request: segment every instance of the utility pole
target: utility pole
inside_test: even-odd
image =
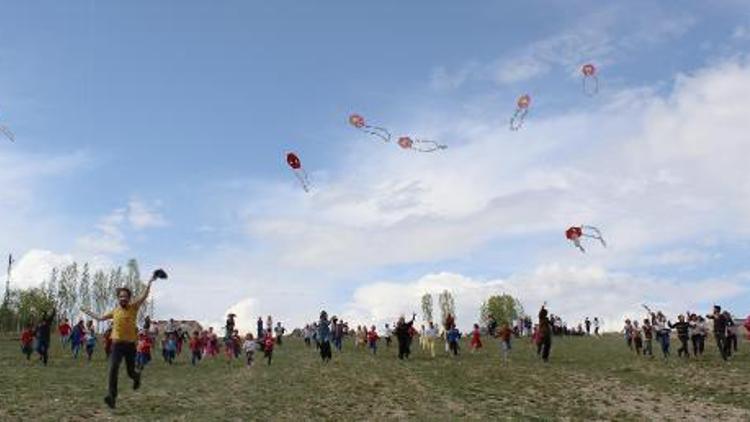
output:
[[[7,274],[4,297],[2,304],[0,307],[0,325],[3,327],[0,327],[0,331],[4,331],[6,329],[10,329],[10,325],[13,323],[10,320],[10,288],[11,272],[13,261],[12,254],[9,254],[7,270]]]
[[[9,305],[10,295],[10,287],[11,273],[12,265],[14,261],[13,260],[12,254],[9,254],[8,264],[7,269],[7,276],[6,280],[5,293],[3,302],[3,306],[7,306]]]

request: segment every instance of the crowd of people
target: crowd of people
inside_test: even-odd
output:
[[[638,320],[626,319],[622,331],[628,348],[636,354],[653,358],[653,340],[659,345],[664,359],[668,359],[671,354],[670,350],[671,344],[672,330],[674,330],[680,345],[677,351],[679,357],[689,358],[691,354],[695,358],[701,357],[704,353],[706,341],[709,336],[709,326],[719,353],[723,360],[728,360],[738,351],[738,331],[739,325],[728,311],[722,309],[720,305],[714,305],[712,313],[703,316],[690,311],[677,316],[677,322],[670,321],[662,311],[653,311],[645,306],[647,313],[640,325]],[[750,315],[744,322],[745,329],[750,333]]]
[[[127,371],[135,390],[140,386],[140,374],[151,361],[155,343],[159,343],[164,363],[171,365],[181,354],[186,343],[189,349],[191,366],[198,366],[203,359],[219,357],[223,351],[227,364],[242,358],[247,367],[253,367],[256,354],[262,352],[267,364],[271,365],[275,347],[282,345],[286,330],[279,321],[274,325],[272,316],[258,317],[256,333],[248,332],[241,336],[235,322],[236,315],[228,314],[222,338],[212,328],[189,331],[172,319],[160,331],[159,324],[152,324],[148,317],[137,327],[138,309],[148,295],[148,289],[138,298],[131,301],[131,292],[124,287],[117,290],[119,306],[105,315],[97,315],[83,309],[93,320],[80,320],[72,327],[67,318],[62,318],[57,328],[63,350],[68,350],[72,358],[77,360],[82,349],[90,362],[98,343],[95,321],[113,320],[102,334],[105,355],[109,362],[109,393],[104,401],[113,408],[117,394],[117,373],[121,362],[125,359]],[[415,326],[416,313],[407,320],[403,315],[393,324],[386,323],[380,332],[375,325],[350,327],[348,323],[334,316],[329,319],[327,312],[323,310],[316,321],[295,332],[309,348],[315,347],[324,363],[332,360],[334,350],[342,353],[346,339],[351,339],[355,350],[366,350],[377,356],[380,342],[389,350],[395,340],[398,358],[405,361],[411,357],[413,340],[417,337],[422,354],[435,359],[440,343],[444,344],[445,354],[457,358],[461,352],[461,338],[465,336],[458,328],[453,315],[448,313],[439,325],[432,321],[427,322],[418,330]],[[674,331],[680,346],[677,352],[679,357],[702,356],[710,332],[722,358],[727,361],[738,349],[738,325],[729,313],[717,305],[710,314],[705,315],[689,312],[677,316],[677,322],[670,321],[661,310],[654,312],[647,308],[647,315],[642,321],[627,319],[622,331],[628,348],[638,355],[653,357],[653,340],[659,345],[665,359],[670,357],[670,340]],[[545,304],[540,308],[536,324],[527,316],[522,316],[515,321],[503,321],[499,324],[491,314],[482,325],[475,323],[467,337],[470,353],[478,353],[484,348],[486,339],[497,339],[503,363],[508,363],[513,338],[530,338],[540,360],[546,363],[550,360],[553,336],[600,336],[600,320],[587,318],[572,329],[558,316],[549,313]],[[28,324],[21,334],[21,350],[29,361],[35,348],[44,366],[49,361],[50,335],[56,314],[55,309],[41,314],[36,325]],[[750,333],[750,316],[743,324]]]

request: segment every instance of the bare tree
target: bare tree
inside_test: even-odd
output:
[[[441,316],[444,324],[449,314],[455,318],[455,302],[452,293],[445,289],[438,297],[439,306],[441,311]]]
[[[429,293],[425,293],[421,299],[421,304],[423,315],[424,320],[428,322],[433,322],[433,296]]]

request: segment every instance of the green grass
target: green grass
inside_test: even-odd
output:
[[[465,343],[457,360],[441,353],[433,360],[420,351],[416,341],[411,361],[398,361],[395,347],[387,349],[382,345],[376,358],[362,350],[354,350],[351,342],[325,366],[313,349],[307,349],[300,340],[290,339],[275,351],[273,366],[268,367],[260,359],[250,371],[237,360],[229,367],[222,358],[202,362],[198,367],[191,367],[185,354],[171,367],[157,357],[144,371],[142,388],[135,393],[122,367],[118,408],[111,412],[102,401],[106,391],[106,364],[100,349],[91,364],[82,359],[74,362],[54,338],[51,362],[45,369],[34,357],[27,364],[15,339],[0,339],[0,420],[250,420],[371,419],[454,420],[458,419],[587,420],[750,420],[750,402],[747,391],[750,372],[749,346],[742,342],[740,353],[729,363],[721,362],[712,342],[707,343],[707,355],[701,359],[682,360],[674,357],[668,362],[640,358],[629,353],[619,335],[603,338],[554,338],[551,363],[542,364],[526,339],[515,340],[509,366],[501,364],[498,344],[491,340],[479,354],[469,354]]]

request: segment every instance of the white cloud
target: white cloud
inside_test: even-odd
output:
[[[343,271],[367,269],[385,265],[429,262],[468,254],[489,241],[527,236],[548,236],[536,258],[542,262],[576,261],[579,257],[564,241],[561,234],[568,225],[589,224],[601,227],[612,246],[607,252],[594,248],[588,259],[612,265],[636,262],[647,251],[715,235],[727,239],[750,231],[750,182],[744,174],[744,163],[750,151],[744,135],[750,128],[744,112],[750,105],[750,73],[744,60],[722,63],[717,67],[678,77],[673,92],[666,98],[641,89],[636,96],[614,95],[610,104],[597,111],[577,111],[545,119],[530,118],[522,132],[508,132],[505,121],[458,121],[447,118],[431,130],[437,133],[455,133],[466,127],[473,127],[466,143],[453,145],[445,154],[406,155],[400,150],[381,148],[379,160],[362,162],[359,154],[340,171],[349,177],[333,179],[311,196],[275,185],[254,193],[246,211],[248,233],[268,247],[281,265],[300,268],[337,268]]]
[[[127,214],[129,222],[134,229],[139,230],[149,228],[162,227],[166,225],[167,223],[164,217],[150,206],[144,202],[138,199],[132,199],[128,204]]]
[[[123,253],[129,249],[127,242],[125,231],[128,227],[138,231],[152,228],[165,227],[167,223],[163,216],[154,210],[146,203],[138,199],[131,199],[126,207],[115,209],[105,216],[101,218],[95,226],[95,232],[77,238],[77,247],[86,254],[96,256],[105,256]]]
[[[432,72],[432,87],[438,89],[457,88],[470,79],[490,80],[500,84],[510,84],[530,80],[546,74],[554,69],[563,69],[564,73],[578,78],[582,64],[593,62],[601,69],[627,58],[634,51],[679,38],[689,31],[696,23],[696,19],[687,15],[667,15],[663,12],[655,9],[641,15],[641,19],[629,20],[626,26],[620,17],[626,12],[619,7],[613,6],[608,9],[580,17],[574,26],[561,32],[540,40],[526,44],[511,53],[485,64],[472,62],[453,72],[443,67],[439,67]]]
[[[670,312],[683,312],[685,307],[738,294],[745,276],[680,283],[631,275],[634,270],[649,270],[656,266],[698,265],[719,258],[717,246],[750,233],[750,183],[742,172],[750,147],[743,137],[750,129],[744,110],[750,109],[750,68],[744,60],[734,60],[678,78],[672,92],[664,97],[649,89],[614,94],[601,109],[577,111],[542,119],[531,117],[522,132],[509,133],[504,120],[446,118],[426,125],[417,117],[411,124],[436,133],[470,133],[444,154],[409,155],[395,148],[380,147],[378,160],[362,161],[359,151],[339,170],[344,176],[318,180],[318,191],[308,196],[292,183],[260,183],[244,194],[251,199],[236,214],[244,217],[252,247],[235,245],[236,251],[228,255],[219,248],[205,250],[206,267],[202,270],[187,262],[182,267],[185,277],[196,280],[180,291],[212,302],[211,315],[222,315],[233,302],[249,315],[271,313],[296,324],[313,319],[321,307],[366,322],[391,318],[415,309],[424,286],[456,288],[463,314],[474,318],[479,305],[487,293],[504,287],[535,308],[544,300],[571,322],[594,313],[618,324],[622,316],[637,311],[641,302],[658,303]],[[479,250],[489,254],[488,245],[504,248],[504,260],[530,262],[535,272],[520,271],[504,280],[480,281],[453,274],[434,274],[414,282],[381,282],[357,288],[349,305],[340,300],[353,278],[359,284],[366,282],[368,270],[470,257]],[[585,256],[566,243],[562,233],[568,225],[583,223],[601,226],[611,245],[606,249],[593,245]],[[205,285],[217,268],[224,268],[220,288]]]
[[[78,248],[86,253],[93,255],[109,255],[122,253],[128,249],[125,239],[125,235],[122,231],[121,227],[126,220],[126,209],[115,209],[109,214],[101,218],[99,222],[95,225],[96,231],[94,233],[80,237],[77,241]]]
[[[48,250],[33,249],[27,252],[21,257],[17,259],[12,272],[12,288],[21,288],[36,287],[48,279],[53,268],[59,268],[70,264],[74,261],[74,257],[69,254],[57,254]]]
[[[618,330],[624,318],[642,318],[644,314],[642,303],[656,304],[671,316],[681,313],[688,309],[695,310],[714,301],[720,301],[746,292],[747,275],[738,275],[730,279],[708,280],[687,285],[667,280],[646,279],[623,274],[612,274],[600,267],[567,267],[555,264],[540,267],[527,274],[516,274],[505,280],[477,280],[457,274],[445,273],[429,274],[413,282],[379,282],[357,288],[344,316],[356,322],[375,323],[379,326],[386,322],[392,322],[400,315],[409,315],[415,311],[421,321],[420,297],[425,293],[431,293],[435,304],[434,317],[440,319],[437,295],[444,290],[450,291],[455,298],[457,324],[466,331],[473,323],[478,322],[481,303],[491,295],[508,293],[522,301],[527,313],[534,317],[542,303],[546,301],[551,312],[562,317],[569,325],[580,323],[586,317],[597,317],[604,321],[604,328],[608,330]]]

